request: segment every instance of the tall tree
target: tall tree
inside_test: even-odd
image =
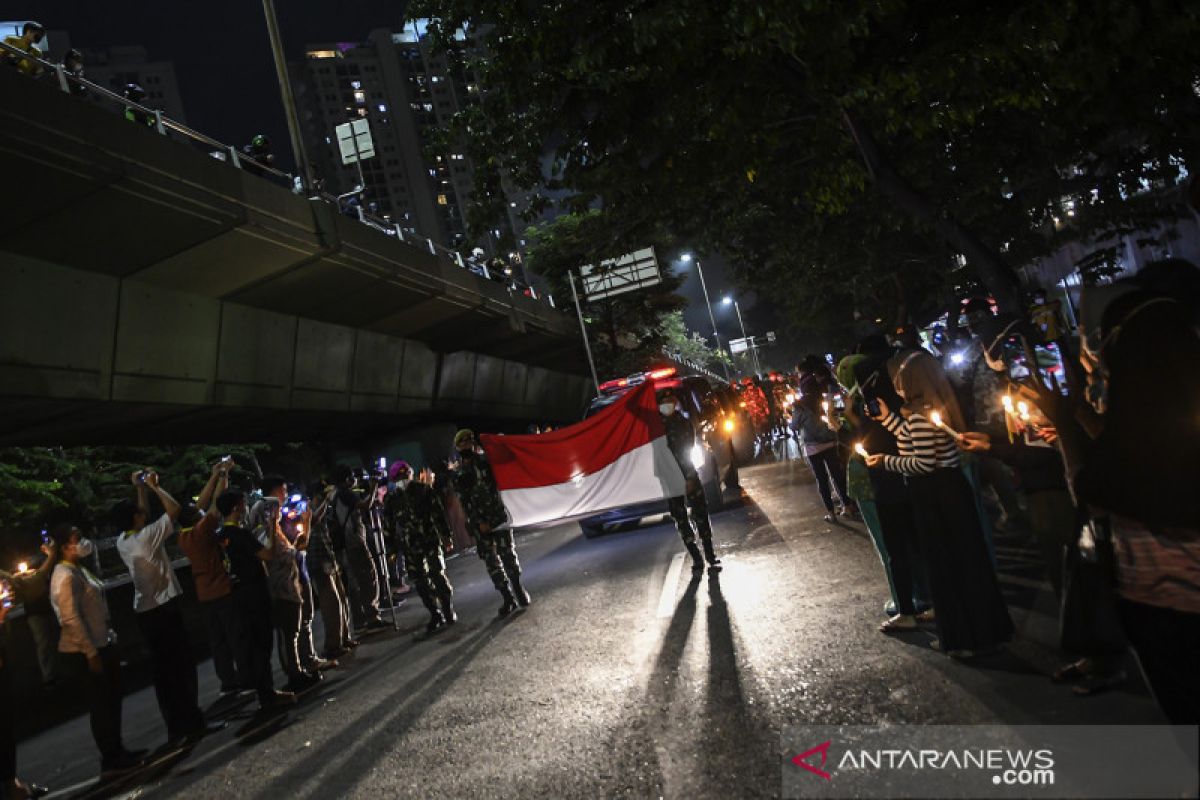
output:
[[[905,283],[919,285],[931,271],[951,273],[959,260],[1005,306],[1017,303],[1013,265],[1052,251],[1066,236],[1085,237],[1172,212],[1156,188],[1169,189],[1196,160],[1199,113],[1194,45],[1200,31],[1200,8],[1182,0],[1062,0],[907,2],[900,0],[695,0],[533,3],[489,0],[415,0],[409,13],[434,18],[433,35],[446,41],[465,24],[480,44],[473,67],[481,82],[480,99],[455,122],[476,161],[488,162],[523,189],[547,187],[577,211],[601,205],[609,228],[624,239],[658,226],[699,245],[731,254],[765,233],[773,239],[753,249],[761,260],[741,262],[756,279],[771,271],[777,284],[795,276],[794,293],[810,293],[807,271],[837,268],[851,282],[858,277],[838,236],[858,226],[865,247],[885,247],[898,233],[910,242],[925,242],[918,270],[897,272]]]

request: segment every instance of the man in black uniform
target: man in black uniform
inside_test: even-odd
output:
[[[703,571],[707,559],[710,574],[721,571],[721,563],[714,553],[712,542],[712,533],[703,486],[692,458],[693,449],[698,443],[695,429],[691,421],[679,413],[679,402],[673,390],[665,389],[658,394],[659,410],[663,417],[668,445],[686,479],[686,494],[670,498],[669,510],[685,546],[692,557],[694,572]],[[703,550],[703,558],[696,542],[697,530]],[[689,506],[695,523],[694,530],[688,514]]]

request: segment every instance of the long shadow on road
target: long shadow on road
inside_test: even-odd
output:
[[[736,635],[722,591],[718,574],[709,575],[708,585],[710,602],[707,612],[710,666],[707,693],[707,715],[712,729],[720,734],[704,738],[707,755],[704,760],[710,786],[719,787],[725,783],[732,794],[745,796],[755,788],[771,786],[778,773],[777,753],[779,745],[770,725],[758,718],[747,696],[738,659],[739,648]]]
[[[373,765],[392,754],[390,744],[415,724],[436,701],[441,698],[471,662],[508,625],[508,621],[495,619],[470,637],[462,640],[466,643],[448,657],[437,661],[392,693],[372,700],[366,713],[348,727],[357,730],[357,735],[349,740],[335,736],[280,776],[273,778],[269,786],[254,796],[262,800],[288,795],[299,797],[313,796],[329,786],[320,775],[314,775],[314,765],[322,765],[325,778],[336,773],[338,794],[343,796],[350,793],[369,773]],[[387,737],[376,737],[378,729],[387,729]],[[361,729],[365,717],[372,730]]]

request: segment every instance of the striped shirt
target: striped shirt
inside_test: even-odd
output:
[[[1135,602],[1172,609],[1191,614],[1200,614],[1200,531],[1177,528],[1160,528],[1153,531],[1132,519],[1111,515],[1110,519],[1118,568],[1118,592],[1124,598]]]
[[[913,413],[907,420],[892,412],[881,424],[896,436],[899,455],[884,455],[882,463],[885,469],[911,476],[932,474],[936,469],[959,467],[961,462],[954,437],[942,429],[934,425],[921,413]]]

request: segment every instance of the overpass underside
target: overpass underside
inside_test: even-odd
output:
[[[28,444],[299,439],[407,426],[428,419],[487,419],[506,422],[577,417],[589,393],[577,329],[569,316],[472,274],[420,242],[403,242],[337,213],[330,204],[300,196],[121,117],[10,70],[0,70],[0,154],[5,186],[0,199],[0,444]]]

